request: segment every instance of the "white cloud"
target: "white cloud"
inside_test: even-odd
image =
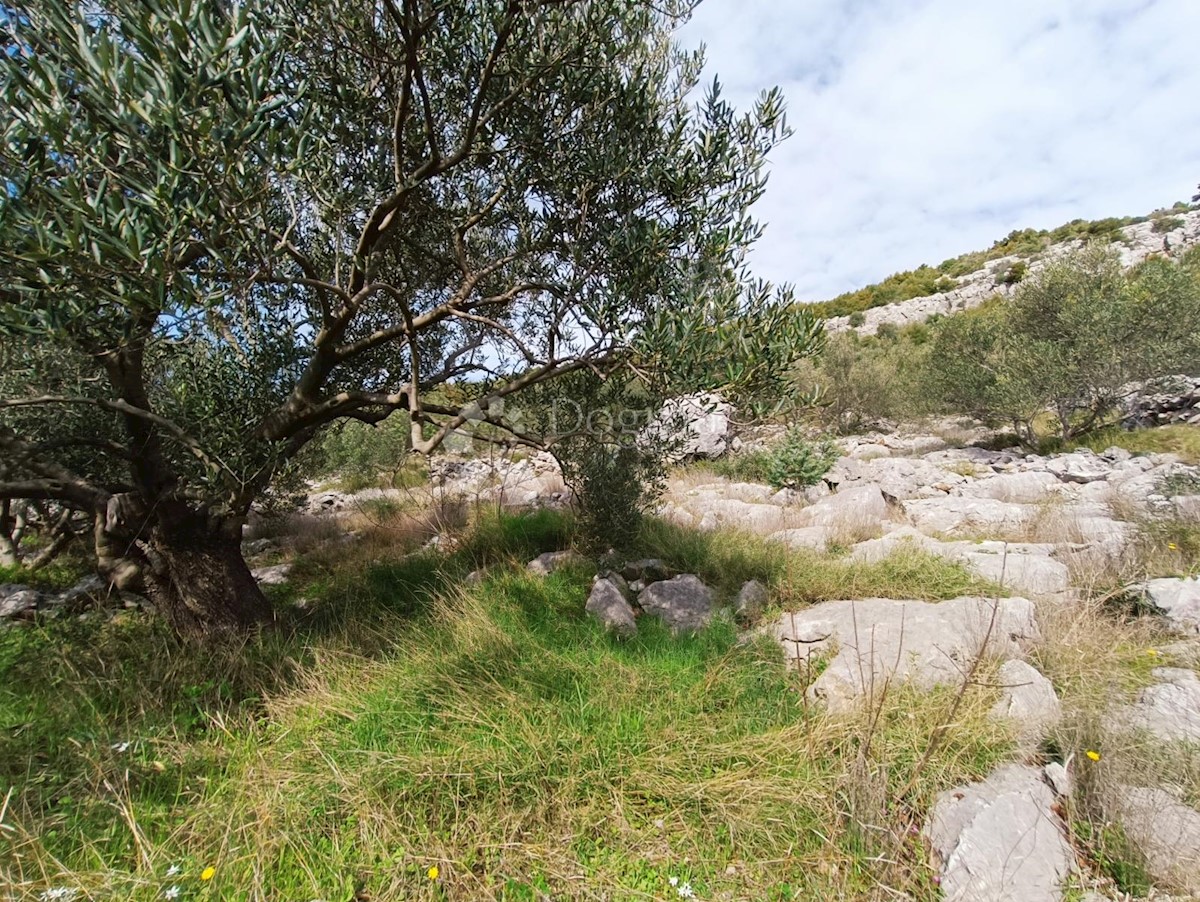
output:
[[[1003,3],[928,0],[706,0],[678,37],[683,45],[708,44],[707,78],[718,73],[730,98],[745,109],[762,89],[778,84],[784,90],[795,136],[773,153],[769,189],[755,211],[769,226],[752,259],[759,276],[795,283],[800,298],[821,299],[878,280],[887,274],[985,247],[1015,228],[1056,226],[1071,219],[1137,214],[1189,197],[1200,178],[1200,121],[1194,113],[1200,86],[1194,39],[1200,32],[1200,5],[1192,0],[1014,0]]]

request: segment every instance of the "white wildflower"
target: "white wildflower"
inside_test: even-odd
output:
[[[669,878],[669,884],[673,887],[678,886],[679,882],[679,878],[674,876]]]
[[[40,894],[39,899],[42,902],[71,902],[78,897],[79,891],[77,888],[69,887],[56,887],[45,890]]]
[[[677,892],[679,897],[689,899],[696,897],[694,891],[689,883],[686,882],[678,888]]]
[[[165,872],[167,877],[172,877],[178,875],[181,871],[180,865],[172,864]]]
[[[178,885],[174,885],[164,891],[163,895],[165,899],[174,900],[180,898],[180,889]]]
[[[110,747],[111,749],[119,753],[125,753],[131,746],[131,742],[127,741],[114,743]]]

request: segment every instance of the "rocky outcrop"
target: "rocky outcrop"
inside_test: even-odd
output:
[[[1012,765],[1000,768],[983,781],[949,790],[938,797],[925,832],[938,868],[944,902],[1059,902],[1075,856],[1066,838],[1064,826],[1054,809],[1055,796],[1037,767]]]
[[[825,701],[831,710],[843,711],[890,686],[910,682],[922,688],[962,683],[963,675],[980,654],[1006,659],[1018,655],[1039,636],[1032,603],[1025,598],[1000,598],[962,597],[937,603],[887,599],[840,600],[820,603],[801,611],[785,613],[770,629],[789,659],[803,665],[824,661],[824,668],[807,689],[812,698]]]
[[[645,613],[658,618],[676,635],[699,632],[707,626],[711,618],[713,609],[713,593],[697,576],[685,574],[673,578],[652,583],[639,594],[638,602]]]
[[[1162,615],[1172,629],[1185,635],[1200,635],[1200,577],[1187,578],[1162,578],[1150,580],[1133,587],[1133,593],[1142,597],[1146,603]]]
[[[1200,376],[1175,375],[1161,378],[1133,388],[1123,406],[1123,425],[1127,428],[1146,427],[1179,423],[1200,424]]]
[[[646,439],[667,443],[673,456],[683,459],[712,459],[720,457],[733,448],[736,438],[732,418],[733,408],[719,395],[712,393],[701,393],[666,401],[655,420],[647,426],[645,433]]]
[[[1028,274],[1038,273],[1049,262],[1079,248],[1080,242],[1074,241],[1052,246],[1035,259],[1025,260],[1017,256],[1008,256],[991,261],[982,268],[957,279],[954,287],[947,291],[864,310],[861,323],[852,326],[850,317],[834,317],[824,321],[828,332],[854,331],[864,335],[874,335],[884,323],[900,327],[926,321],[934,315],[948,315],[971,309],[996,296],[1009,297],[1017,286],[1007,282],[1006,275],[1014,264],[1025,262]],[[1200,242],[1200,210],[1178,213],[1180,226],[1166,233],[1156,233],[1154,222],[1148,221],[1124,227],[1114,245],[1124,266],[1130,267],[1156,254],[1177,255]]]
[[[1117,790],[1113,813],[1125,834],[1144,858],[1150,875],[1156,879],[1190,893],[1200,894],[1200,812],[1184,804],[1168,792],[1160,788],[1124,786]]]

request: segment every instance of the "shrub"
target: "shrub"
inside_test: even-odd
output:
[[[1113,251],[1094,244],[1051,265],[1021,284],[1009,303],[979,309],[940,323],[929,359],[929,380],[938,396],[954,410],[987,419],[1010,421],[1025,443],[1035,444],[1034,422],[1047,408],[1053,413],[1061,440],[1066,441],[1104,424],[1104,417],[1118,405],[1126,384],[1195,368],[1200,360],[1200,338],[1192,324],[1200,320],[1200,281],[1189,261],[1183,265],[1155,258],[1127,273]]]
[[[563,443],[555,449],[566,483],[575,493],[578,542],[587,553],[601,553],[611,548],[620,551],[628,550],[635,541],[645,513],[662,492],[665,481],[664,457],[658,449],[645,447],[633,441],[607,442],[588,436]]]
[[[791,428],[782,443],[767,454],[764,464],[765,477],[768,483],[778,489],[816,485],[830,469],[841,454],[837,447],[827,436],[815,442],[809,440],[800,429]]]
[[[1153,219],[1152,232],[1156,234],[1164,234],[1183,227],[1184,223],[1184,219],[1177,217],[1162,217]]]

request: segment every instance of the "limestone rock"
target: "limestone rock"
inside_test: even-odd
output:
[[[1193,670],[1182,668],[1157,668],[1152,672],[1158,682],[1141,690],[1132,705],[1119,714],[1116,719],[1120,725],[1147,730],[1161,739],[1200,742],[1200,679]]]
[[[670,569],[664,561],[656,558],[636,560],[626,563],[621,572],[624,578],[631,581],[640,580],[647,584],[656,581],[667,579],[670,575]]]
[[[740,622],[751,622],[756,621],[765,609],[769,601],[769,594],[767,588],[760,582],[756,580],[749,580],[742,585],[735,602],[735,615]]]
[[[655,422],[646,429],[649,435],[658,438],[668,438],[679,442],[678,454],[683,457],[713,459],[721,456],[731,449],[735,436],[731,419],[732,407],[717,394],[703,393],[666,401]]]
[[[37,609],[42,600],[42,593],[35,589],[20,584],[2,584],[0,588],[0,619],[15,618],[32,612]]]
[[[593,583],[585,608],[587,612],[601,623],[607,631],[621,638],[629,638],[636,634],[637,630],[633,609],[619,585],[611,577],[597,578]]]
[[[567,550],[543,553],[527,564],[527,571],[539,575],[548,575],[561,568],[581,566],[586,563],[586,559],[575,551]]]
[[[1200,635],[1200,578],[1168,578],[1154,579],[1135,587],[1143,593],[1148,603],[1162,613],[1173,629],[1186,635]]]
[[[1119,789],[1113,812],[1126,834],[1145,858],[1151,876],[1160,881],[1173,884],[1191,893],[1200,893],[1200,813],[1184,804],[1162,789],[1126,786]]]
[[[689,573],[649,584],[639,595],[639,603],[645,613],[659,618],[668,626],[673,634],[694,633],[705,628],[711,618],[713,605],[713,592],[696,576]]]
[[[276,565],[254,568],[250,574],[262,585],[281,585],[287,583],[292,567],[292,563],[281,563]]]
[[[824,551],[835,536],[835,532],[828,526],[810,526],[798,528],[780,530],[770,534],[767,538],[772,541],[779,542],[795,549],[809,549],[819,551]]]
[[[961,535],[977,532],[1008,532],[1018,530],[1031,518],[1033,512],[1028,506],[1004,501],[947,496],[940,498],[926,499],[904,502],[904,508],[915,526],[924,533],[931,534]]]
[[[1027,746],[1035,746],[1061,718],[1061,705],[1050,681],[1035,668],[1022,660],[1013,659],[1005,662],[999,669],[996,681],[1002,685],[1002,698],[992,709],[993,716],[1012,721],[1017,728],[1023,744]]]
[[[818,501],[800,512],[798,519],[801,526],[821,526],[838,529],[878,528],[892,513],[878,485],[864,484],[836,492]]]
[[[825,700],[831,710],[848,710],[860,699],[880,690],[886,685],[909,681],[925,689],[940,684],[957,685],[988,637],[986,654],[1003,657],[1018,656],[1025,645],[1039,638],[1032,602],[1023,598],[1000,598],[962,597],[938,603],[878,599],[826,601],[801,611],[784,613],[771,629],[789,659],[800,661],[834,655],[808,690],[812,698]]]
[[[926,833],[940,869],[942,896],[946,902],[1058,902],[1075,858],[1060,820],[1053,810],[1055,796],[1035,767],[1009,765],[994,772],[986,780],[942,793],[935,802]]]

